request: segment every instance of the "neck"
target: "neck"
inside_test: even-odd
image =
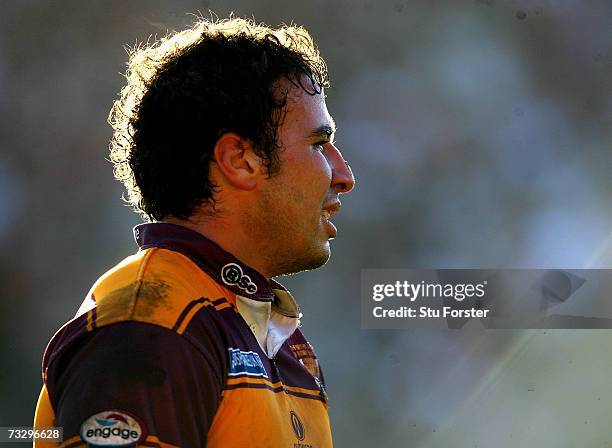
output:
[[[203,218],[196,218],[189,220],[184,220],[172,217],[167,217],[164,222],[180,225],[190,229],[199,233],[215,243],[247,265],[256,270],[269,280],[274,276],[270,271],[264,258],[259,255],[263,253],[261,248],[257,243],[257,239],[251,234],[246,232],[247,227],[241,225],[237,225],[236,221],[225,219],[219,216],[207,216]]]

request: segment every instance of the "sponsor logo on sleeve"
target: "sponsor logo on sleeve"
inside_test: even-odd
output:
[[[94,446],[111,446],[120,447],[133,445],[145,439],[146,433],[144,426],[139,420],[126,412],[121,410],[110,410],[97,413],[91,416],[83,422],[80,428],[80,435],[82,440]]]
[[[229,376],[243,375],[268,378],[268,375],[264,365],[258,353],[251,351],[243,351],[233,348],[228,348],[229,356]]]
[[[221,277],[224,283],[231,286],[236,286],[242,289],[251,294],[256,293],[258,288],[248,275],[244,274],[241,267],[235,263],[227,263],[221,270]]]

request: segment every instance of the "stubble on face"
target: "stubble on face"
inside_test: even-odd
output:
[[[272,276],[291,274],[307,270],[315,269],[325,264],[330,259],[330,249],[328,237],[323,228],[321,218],[322,209],[330,194],[331,173],[324,160],[308,143],[305,138],[310,127],[318,125],[327,115],[323,94],[310,96],[297,87],[292,87],[289,92],[285,118],[279,129],[279,151],[280,167],[279,172],[267,179],[258,201],[258,206],[250,210],[246,225],[251,235],[259,241],[262,255]]]
[[[265,251],[266,262],[275,276],[292,274],[321,267],[329,260],[331,252],[329,242],[322,232],[320,221],[320,211],[324,202],[322,200],[316,208],[305,209],[302,205],[309,202],[300,191],[293,190],[284,182],[279,182],[264,193],[261,199],[261,209],[264,215],[259,218],[266,222],[258,228],[265,229],[266,236],[262,236],[262,241],[268,241],[268,246]],[[275,178],[270,178],[271,185],[275,183]]]

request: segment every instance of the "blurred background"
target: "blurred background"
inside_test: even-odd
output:
[[[282,279],[293,292],[304,310],[303,328],[321,357],[329,388],[335,441],[337,447],[603,447],[612,445],[612,352],[610,331],[487,331],[469,326],[457,331],[368,331],[360,329],[359,274],[362,268],[612,268],[612,126],[612,1],[548,0],[527,1],[475,0],[285,2],[259,1],[0,1],[0,426],[30,425],[41,384],[40,360],[48,339],[74,313],[96,277],[136,250],[131,229],[140,219],[121,202],[122,186],[113,179],[106,152],[111,133],[105,118],[123,82],[126,54],[123,47],[192,23],[191,13],[246,16],[272,25],[293,22],[306,26],[316,39],[329,67],[332,82],[327,104],[339,127],[338,145],[351,164],[358,180],[356,190],[345,197],[331,262],[318,271]]]

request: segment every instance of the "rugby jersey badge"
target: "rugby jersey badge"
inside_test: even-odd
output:
[[[310,372],[313,377],[320,380],[321,378],[321,374],[317,357],[311,344],[309,343],[298,344],[290,345],[290,348],[295,358]]]
[[[97,413],[91,416],[81,424],[80,435],[82,440],[94,446],[113,446],[117,447],[133,445],[143,440],[146,435],[143,425],[137,419],[126,412],[121,410],[111,410]]]

